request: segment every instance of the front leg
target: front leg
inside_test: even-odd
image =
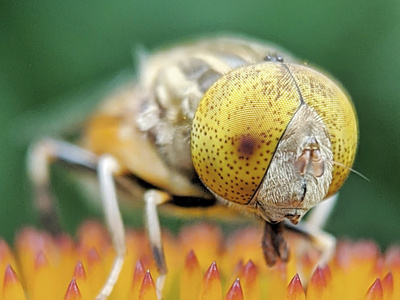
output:
[[[327,199],[312,210],[306,220],[297,225],[295,225],[285,220],[285,225],[286,229],[302,236],[306,240],[311,243],[312,246],[320,252],[319,258],[313,267],[312,272],[319,266],[324,266],[329,263],[334,254],[336,245],[336,238],[323,230],[322,228],[326,223],[333,209],[337,199],[337,194]],[[297,255],[300,256],[304,255],[308,248],[305,244],[302,244],[297,247]],[[298,264],[298,272],[302,280],[303,284],[307,284],[309,278],[305,277],[303,273],[302,265]]]
[[[283,236],[284,226],[282,222],[277,223],[273,223],[265,222],[264,232],[262,240],[262,248],[265,260],[268,266],[272,266],[276,264],[277,260],[279,259],[284,262],[288,261],[289,254],[288,247],[286,241]]]

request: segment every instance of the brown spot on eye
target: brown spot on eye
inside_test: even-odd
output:
[[[243,135],[240,139],[238,147],[238,152],[243,154],[247,156],[251,156],[254,152],[257,146],[257,140],[253,137],[249,135]]]
[[[199,176],[210,190],[227,200],[241,204],[246,204],[251,200],[260,184],[272,158],[271,154],[275,151],[283,132],[300,104],[298,90],[286,68],[281,64],[268,64],[264,63],[237,68],[222,76],[204,95],[198,106],[192,125],[192,132],[191,147],[194,166]],[[203,134],[207,130],[207,135]],[[206,146],[202,145],[206,141]],[[209,162],[213,163],[212,167]]]

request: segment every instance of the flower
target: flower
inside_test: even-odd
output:
[[[339,241],[334,256],[327,266],[319,266],[314,270],[319,253],[299,237],[293,234],[286,234],[291,248],[291,259],[287,264],[279,263],[271,268],[266,266],[260,247],[261,229],[254,227],[250,227],[236,231],[225,238],[219,227],[203,223],[182,228],[178,236],[174,236],[168,232],[163,233],[165,253],[169,270],[163,293],[164,299],[225,299],[233,300],[252,299],[400,299],[400,247],[391,247],[383,255],[375,243],[368,241],[355,242],[347,240]],[[30,228],[24,228],[16,237],[13,251],[4,240],[0,241],[0,283],[0,291],[1,299],[93,299],[105,281],[114,257],[114,251],[106,230],[99,222],[89,221],[80,226],[76,243],[67,233],[55,238],[45,232]],[[149,244],[144,232],[129,229],[126,236],[127,252],[124,265],[110,299],[157,299],[155,285],[157,270],[151,255]],[[298,273],[302,273],[302,278],[309,279],[307,284],[302,282]]]

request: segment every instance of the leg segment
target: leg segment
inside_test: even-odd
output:
[[[57,215],[57,211],[55,203],[55,197],[51,194],[50,184],[49,167],[52,162],[58,160],[89,169],[96,170],[97,166],[97,156],[88,151],[71,144],[61,141],[49,138],[45,138],[32,146],[29,150],[27,160],[28,174],[33,185],[35,195],[34,198],[34,203],[39,213],[42,224],[54,234],[60,233],[61,229]]]
[[[167,269],[164,252],[162,244],[162,240],[159,220],[157,210],[157,206],[161,204],[165,203],[171,200],[171,197],[168,193],[157,190],[148,190],[144,196],[145,203],[146,221],[146,227],[148,234],[153,255],[159,272],[159,276],[156,281],[156,287],[158,299],[162,299],[161,293],[167,273]]]
[[[319,260],[318,265],[323,265],[327,263],[331,258],[333,256],[336,244],[336,238],[322,230],[322,228],[327,221],[333,209],[337,199],[337,194],[335,194],[314,208],[310,213],[306,221],[301,223],[297,225],[294,225],[288,222],[285,222],[285,227],[290,230],[298,233],[302,235],[314,245],[321,252],[321,256]]]
[[[96,300],[106,299],[110,295],[122,268],[126,251],[125,232],[121,214],[119,208],[113,176],[120,170],[120,168],[116,160],[110,155],[104,155],[100,157],[98,167],[98,175],[106,223],[111,236],[113,245],[116,252],[112,268],[105,284],[96,298]]]
[[[321,256],[317,264],[318,265],[324,265],[329,262],[334,253],[335,248],[336,244],[336,240],[335,237],[316,227],[310,226],[304,222],[304,224],[300,223],[299,225],[294,225],[288,222],[285,222],[285,227],[289,230],[302,235],[308,240],[321,252]]]
[[[264,257],[269,267],[270,266],[274,266],[278,258],[285,262],[288,260],[289,254],[288,248],[285,240],[283,236],[283,231],[284,227],[282,222],[274,224],[268,223],[270,222],[265,222],[265,226],[262,241],[262,246]]]
[[[107,226],[110,233],[116,254],[111,271],[105,284],[96,298],[98,300],[107,298],[110,294],[117,280],[122,267],[126,250],[125,241],[125,233],[121,215],[119,209],[116,194],[116,190],[113,177],[120,170],[117,162],[112,156],[106,155],[99,157],[89,151],[65,142],[52,139],[43,139],[31,148],[28,155],[28,169],[29,175],[33,183],[36,195],[35,204],[38,209],[42,221],[45,226],[55,234],[61,231],[56,212],[56,206],[54,202],[54,197],[51,195],[50,188],[49,165],[54,161],[62,161],[74,166],[78,166],[98,172],[103,207]]]
[[[338,193],[336,193],[325,200],[318,205],[312,210],[310,212],[308,216],[307,217],[306,223],[311,226],[322,229],[326,224],[336,204],[338,197]]]

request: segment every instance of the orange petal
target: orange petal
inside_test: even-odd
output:
[[[225,298],[225,300],[243,300],[244,298],[242,289],[240,283],[239,278],[237,278],[232,285],[227,294]],[[252,298],[247,298],[250,299]]]
[[[188,253],[192,248],[195,252],[201,267],[204,269],[209,266],[210,261],[217,260],[219,256],[221,244],[223,240],[223,236],[220,228],[207,224],[203,223],[188,227],[182,229],[179,235],[179,240],[182,246],[183,253]]]
[[[260,295],[261,296],[259,283],[258,272],[257,268],[254,263],[250,259],[243,268],[240,276],[242,284],[244,296],[247,299],[260,299]]]
[[[64,300],[80,300],[82,299],[80,291],[77,284],[76,283],[75,278],[73,278],[70,283],[67,289],[67,291],[65,295]],[[45,298],[48,299],[52,299],[50,298]]]
[[[195,254],[193,250],[190,250],[186,258],[184,265],[183,271],[181,275],[180,286],[180,299],[195,299],[199,295],[201,287],[202,279],[202,272],[199,263]]]
[[[33,282],[32,299],[36,300],[45,299],[58,299],[62,298],[63,292],[57,281],[54,282],[54,279],[58,277],[54,270],[53,266],[51,266],[44,252],[40,251],[37,255],[34,262],[35,273],[34,275]],[[48,284],[52,282],[54,284]]]
[[[210,266],[205,275],[203,281],[199,297],[198,299],[201,300],[221,300],[222,298],[222,290],[220,278],[218,269],[215,262],[213,262]]]
[[[18,278],[16,274],[10,265],[8,265],[6,269],[4,277],[3,289],[2,298],[0,299],[7,300],[21,300],[25,299],[25,295],[21,283]]]
[[[73,276],[75,279],[76,283],[79,287],[80,292],[82,296],[82,299],[93,299],[94,297],[92,290],[87,279],[86,272],[83,265],[81,261],[79,261],[76,266],[74,272]]]
[[[287,272],[286,263],[281,263],[283,262],[278,261],[275,266],[269,269],[268,275],[267,279],[268,285],[267,295],[268,299],[284,299],[286,295],[287,283]]]
[[[386,299],[392,299],[393,295],[393,277],[391,272],[389,272],[384,278],[381,282],[382,288]]]
[[[0,239],[0,295],[2,295],[3,286],[2,284],[4,280],[4,277],[5,271],[9,265],[14,266],[16,266],[16,264],[12,253],[10,248],[6,242],[4,240]]]
[[[139,300],[157,300],[157,296],[156,289],[154,283],[154,282],[151,276],[150,271],[147,271],[143,279],[142,284],[140,290],[139,296]]]
[[[90,248],[87,254],[87,269],[86,267],[87,278],[92,289],[95,292],[100,290],[105,282],[108,274],[106,273],[104,265],[104,261],[99,255],[96,249],[94,248]]]
[[[327,285],[324,273],[320,267],[317,267],[312,276],[309,285],[307,289],[307,300],[313,300],[326,299],[327,295],[326,290]]]
[[[377,278],[368,290],[366,294],[366,295],[365,299],[370,300],[383,300],[383,291],[381,283],[379,278]]]
[[[300,278],[298,274],[296,274],[292,279],[289,284],[287,288],[287,294],[286,299],[289,300],[305,300],[305,292],[301,282]]]
[[[131,289],[128,294],[128,299],[137,299],[139,298],[140,288],[142,284],[145,274],[144,268],[142,263],[139,259],[136,264],[134,271]]]

